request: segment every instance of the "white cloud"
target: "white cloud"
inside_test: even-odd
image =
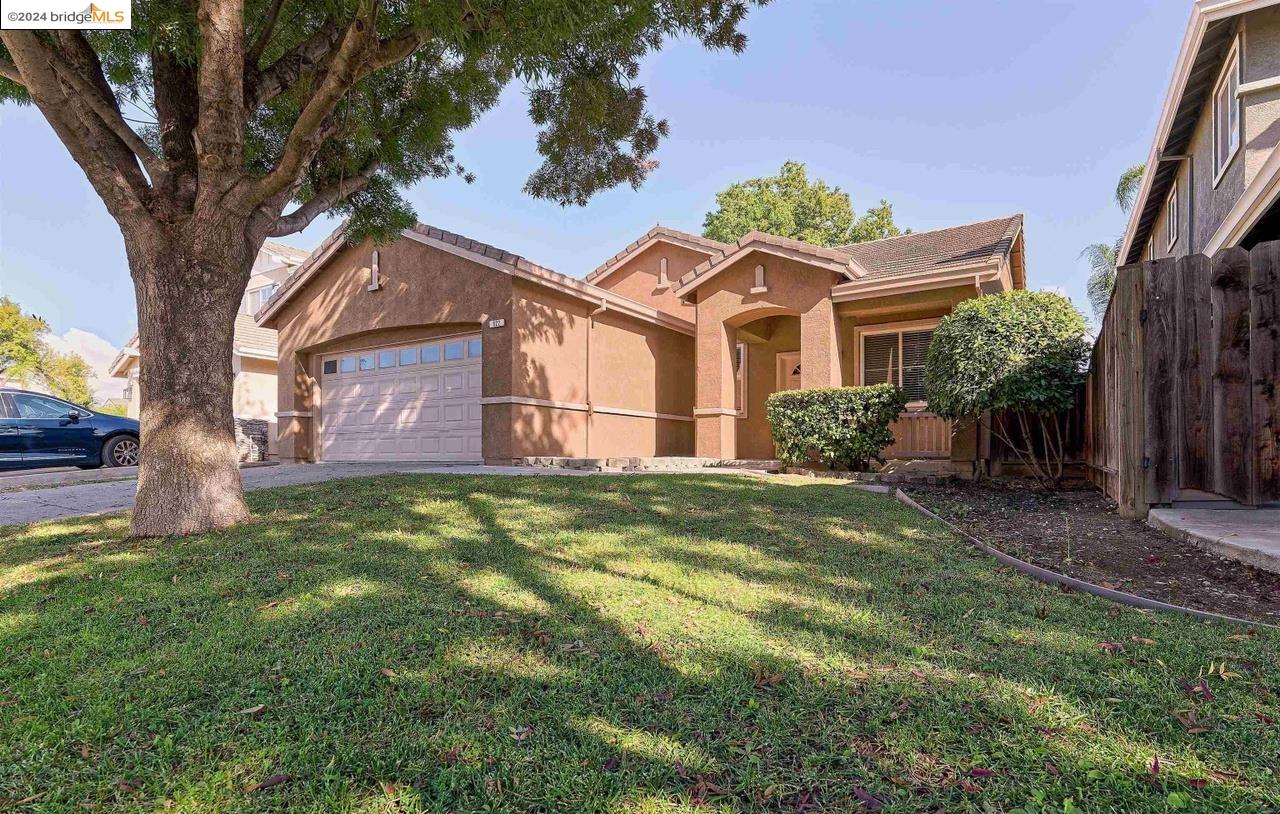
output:
[[[61,336],[50,334],[46,336],[46,340],[53,349],[65,353],[74,353],[82,357],[94,372],[90,383],[94,393],[95,401],[102,402],[108,399],[121,397],[126,384],[126,380],[110,377],[109,365],[120,351],[108,341],[91,332],[75,328],[71,328]]]

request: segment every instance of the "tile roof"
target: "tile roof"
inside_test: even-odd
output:
[[[734,243],[725,245],[706,260],[679,278],[675,294],[683,296],[712,277],[749,248],[772,247],[788,252],[804,256],[820,265],[824,265],[852,279],[859,275],[860,271],[848,252],[842,250],[817,246],[800,240],[774,235],[759,231],[751,231]]]
[[[975,265],[1007,256],[1022,225],[1023,216],[1018,214],[992,220],[838,247],[840,251],[852,257],[867,273],[867,278],[890,277],[916,273],[940,271]]]
[[[286,259],[290,265],[296,266],[300,264],[311,254],[305,250],[272,240],[265,240],[261,249],[263,251],[280,256]]]
[[[252,354],[261,354],[273,356],[278,354],[277,334],[275,330],[259,327],[251,315],[238,312],[235,319],[233,346],[238,351],[242,350]]]
[[[711,253],[718,253],[729,249],[730,245],[711,239],[658,224],[603,263],[583,279],[591,283],[607,275],[628,259],[639,249],[651,240],[664,238],[678,244],[690,245]]]

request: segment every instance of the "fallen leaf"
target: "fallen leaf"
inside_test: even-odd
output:
[[[441,758],[446,765],[453,765],[459,762],[461,758],[461,754],[463,747],[462,745],[458,745],[451,748],[444,753]]]
[[[878,810],[882,807],[882,803],[878,798],[859,787],[853,787],[852,792],[854,796],[867,810],[874,811]]]
[[[286,774],[276,774],[268,777],[258,783],[249,785],[244,788],[244,793],[249,794],[270,789],[285,783],[291,778]]]
[[[1198,684],[1198,689],[1206,703],[1211,703],[1217,699],[1210,689],[1205,679],[1201,678]]]
[[[266,710],[266,704],[259,704],[244,709],[238,710],[236,714],[247,715],[256,717]]]
[[[1268,727],[1273,726],[1274,720],[1271,716],[1256,710],[1253,714],[1263,725]]]
[[[1044,764],[1046,771],[1055,778],[1060,777],[1060,770],[1052,761],[1046,761]]]
[[[983,791],[981,787],[968,781],[968,780],[961,778],[959,782],[960,787],[966,792],[975,793]]]
[[[995,775],[997,773],[992,770],[984,768],[972,768],[969,773],[972,777],[987,777]]]
[[[1159,775],[1161,767],[1158,755],[1152,757],[1153,758],[1149,766],[1149,774],[1154,777]]]
[[[382,668],[380,672],[384,676],[389,679],[396,678],[398,674],[393,670],[389,668]]]
[[[613,771],[620,765],[621,761],[620,756],[613,756],[603,763],[602,767],[604,771]]]
[[[754,686],[758,688],[771,687],[780,684],[784,679],[783,675],[775,672],[771,672],[766,668],[759,665],[753,665],[752,669]]]
[[[1122,651],[1123,647],[1120,643],[1108,641],[1098,642],[1097,647],[1105,652],[1113,654]]]
[[[513,727],[509,728],[509,732],[513,740],[518,741],[524,741],[529,737],[532,731],[532,727]]]
[[[1191,787],[1198,790],[1206,787],[1209,783],[1208,779],[1200,778],[1193,778],[1188,781]]]
[[[256,610],[260,612],[274,608],[279,605],[279,601],[271,601],[257,607]]]
[[[1147,645],[1153,645],[1157,644],[1156,640],[1144,637],[1134,636],[1130,636],[1131,640],[1137,643]]]

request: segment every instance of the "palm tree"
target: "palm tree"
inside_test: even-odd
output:
[[[1122,235],[1113,245],[1098,243],[1086,246],[1079,256],[1087,259],[1090,265],[1090,272],[1087,283],[1088,296],[1096,317],[1102,320],[1114,285],[1118,257],[1123,239]],[[1119,178],[1115,191],[1116,203],[1124,213],[1128,214],[1133,207],[1145,170],[1145,163],[1140,163],[1127,168]]]

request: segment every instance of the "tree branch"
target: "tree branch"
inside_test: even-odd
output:
[[[10,81],[25,87],[26,85],[16,65],[12,62],[6,59],[0,58],[0,76]]]
[[[304,229],[317,217],[366,186],[381,166],[381,160],[375,160],[356,175],[342,180],[319,191],[309,200],[300,206],[292,213],[278,217],[268,231],[268,237],[281,237],[298,232]]]
[[[326,135],[323,125],[343,96],[359,78],[363,61],[375,39],[372,5],[366,2],[347,28],[319,85],[307,101],[285,141],[280,160],[272,171],[255,183],[250,194],[251,203],[256,204],[282,192],[296,183],[306,165],[314,158]]]
[[[98,129],[91,128],[75,111],[76,102],[67,92],[52,62],[58,57],[40,41],[34,31],[3,31],[0,36],[8,50],[33,101],[48,121],[75,161],[81,166],[90,182],[117,221],[145,212],[144,197],[147,193],[146,182],[136,160],[100,122]]]
[[[201,52],[197,72],[198,96],[200,100],[199,118],[194,137],[199,175],[197,208],[224,206],[223,196],[243,175],[243,139],[247,115],[244,109],[244,43],[243,0],[200,0],[197,17],[201,40]]]
[[[256,70],[257,63],[274,33],[278,18],[284,4],[284,0],[272,0],[271,4],[268,9],[266,17],[252,45],[245,56],[245,65],[247,70]]]
[[[301,78],[317,72],[326,64],[342,34],[335,21],[329,19],[316,31],[261,71],[255,71],[253,65],[248,65],[246,84],[245,105],[247,111],[252,111],[288,90]]]
[[[96,54],[79,31],[56,31],[56,40],[60,47],[62,59],[56,58],[52,50],[35,38],[36,47],[48,50],[48,57],[59,78],[75,90],[77,99],[85,104],[142,164],[154,182],[166,174],[165,164],[123,119],[117,101],[104,76]]]

